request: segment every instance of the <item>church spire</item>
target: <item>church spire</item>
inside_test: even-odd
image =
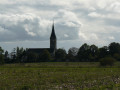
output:
[[[55,31],[54,26],[54,20],[53,22],[51,35],[50,39],[51,38],[55,38],[56,39]]]
[[[53,20],[52,30],[50,38],[50,50],[52,50],[54,55],[55,55],[55,52],[57,48],[57,40],[54,27],[54,22]]]

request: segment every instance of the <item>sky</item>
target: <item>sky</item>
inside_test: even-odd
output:
[[[16,46],[27,48],[45,48],[51,46],[48,44],[50,44],[49,40],[52,28],[53,20],[54,20],[56,36],[57,36],[57,48],[64,48],[67,50],[72,47],[76,47],[79,48],[82,44],[87,43],[90,45],[94,44],[100,47],[107,45],[108,45],[112,42],[120,42],[120,0],[0,0],[0,46],[5,50],[12,51]]]

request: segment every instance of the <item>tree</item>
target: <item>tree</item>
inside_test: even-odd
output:
[[[16,48],[14,48],[11,53],[11,58],[10,63],[15,63],[16,61]]]
[[[0,64],[4,64],[4,55],[3,54],[4,50],[0,47]]]
[[[89,57],[90,61],[97,61],[98,55],[98,47],[95,45],[91,45],[89,49]]]
[[[4,64],[4,58],[3,54],[0,54],[0,64]]]
[[[120,44],[115,42],[113,42],[109,44],[109,51],[112,56],[116,53],[120,53]]]
[[[89,52],[90,46],[85,43],[85,44],[82,45],[79,49],[77,56],[80,61],[89,61]]]
[[[73,47],[68,50],[67,59],[70,59],[68,60],[73,62],[74,61],[78,61],[76,60],[77,58],[76,57],[78,52],[78,48],[74,47]]]
[[[67,54],[65,50],[65,49],[60,48],[58,49],[57,50],[55,54],[55,57],[57,61],[65,61],[66,60],[66,56]]]
[[[102,58],[109,55],[109,50],[107,46],[105,46],[100,48],[99,49],[99,58]]]
[[[18,46],[16,49],[16,59],[17,61],[15,62],[21,62],[21,61],[24,51],[23,47],[19,48]]]
[[[38,55],[36,53],[30,52],[27,54],[27,62],[31,62],[29,63],[33,62],[36,62],[38,58]]]
[[[6,51],[4,57],[5,63],[9,63],[10,62],[9,59],[10,61],[8,51]]]
[[[42,54],[38,55],[40,56],[39,60],[40,59],[39,61],[46,62],[51,60],[51,56],[48,50],[44,50]]]
[[[28,49],[24,50],[22,54],[21,53],[21,58],[20,62],[22,63],[26,62],[27,58],[27,51],[26,53],[27,50]]]

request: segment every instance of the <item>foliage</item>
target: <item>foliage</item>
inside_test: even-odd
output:
[[[78,48],[74,47],[73,47],[68,50],[68,54],[71,54],[73,56],[77,56],[78,50]]]
[[[95,45],[91,45],[89,49],[89,60],[93,62],[97,61],[98,55],[98,47]]]
[[[89,57],[88,59],[89,55],[89,51],[90,47],[89,45],[85,43],[86,44],[84,44],[79,48],[78,55],[77,56],[80,61],[89,61]]]
[[[100,60],[100,64],[101,66],[105,66],[110,65],[108,66],[113,66],[116,60],[114,58],[110,57],[106,57],[101,59]]]
[[[116,53],[120,53],[120,44],[115,42],[114,42],[110,44],[109,47],[109,51],[111,55],[115,54]]]
[[[0,64],[4,64],[4,55],[3,54],[4,50],[0,47]]]
[[[65,49],[60,48],[58,49],[57,50],[55,56],[55,57],[57,60],[58,61],[65,61],[67,53],[66,55],[66,53]]]
[[[98,48],[97,46],[93,44],[94,45],[89,45],[86,43],[85,43],[81,46],[80,47],[80,48],[73,47],[68,50],[68,53],[66,53],[66,50],[61,48],[60,48],[55,51],[55,55],[51,54],[49,51],[37,52],[36,53],[32,52],[28,52],[28,50],[27,49],[23,49],[23,47],[18,47],[14,48],[12,52],[10,53],[9,54],[7,50],[4,54],[3,52],[5,51],[0,47],[0,52],[3,56],[1,56],[1,61],[4,56],[4,59],[3,61],[6,63],[22,63],[27,62],[25,63],[32,62],[52,62],[50,61],[54,62],[58,61],[59,62],[67,62],[65,61],[72,62],[98,62],[99,59],[107,57],[111,57],[117,59],[115,60],[120,61],[120,44],[115,42],[113,42],[108,45],[110,46],[106,46]]]
[[[74,47],[73,47],[68,50],[67,59],[72,62],[75,61],[76,61],[77,58],[76,57],[78,52],[78,48]]]
[[[4,64],[5,63],[3,54],[0,54],[0,64]]]
[[[24,50],[23,47],[19,48],[18,46],[16,49],[16,57],[17,61],[15,62],[20,62],[23,55]]]
[[[0,48],[0,53],[1,55],[4,51],[1,46]]]
[[[119,53],[115,53],[113,56],[116,60],[120,61],[120,54]]]
[[[109,55],[109,50],[107,46],[106,46],[99,48],[99,53],[98,51],[99,55],[99,58],[102,58]]]
[[[51,60],[51,56],[48,50],[44,50],[42,54],[38,55],[40,56],[40,61],[45,62],[47,62]]]
[[[38,55],[36,53],[30,52],[27,54],[27,61],[25,62],[36,62],[38,57]]]
[[[4,57],[5,63],[8,63],[9,62],[9,58],[8,55],[9,57],[8,51],[6,51]]]

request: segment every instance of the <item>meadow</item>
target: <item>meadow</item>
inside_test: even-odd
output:
[[[13,64],[9,64],[1,65],[0,68],[0,90],[120,90],[120,62],[118,62],[114,65],[116,66],[109,67],[111,66],[103,67],[99,66],[99,63],[79,62],[49,62],[45,63],[39,63]]]

